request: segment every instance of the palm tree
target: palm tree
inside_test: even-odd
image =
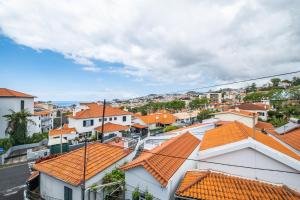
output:
[[[10,109],[11,114],[4,115],[3,117],[5,117],[8,122],[7,128],[6,128],[5,132],[10,135],[10,139],[11,138],[14,145],[24,144],[26,141],[27,127],[28,123],[30,123],[34,124],[36,123],[32,120],[28,118],[33,115],[27,111],[25,110],[19,111],[21,112],[16,112]]]

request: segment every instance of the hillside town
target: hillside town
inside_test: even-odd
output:
[[[81,102],[64,106],[48,101],[36,101],[36,95],[7,88],[0,88],[0,134],[1,166],[13,166],[26,163],[30,171],[23,184],[22,198],[27,200],[44,199],[82,200],[118,199],[135,200],[174,199],[178,200],[193,199],[300,199],[300,76],[289,79],[272,78],[260,86],[253,83],[243,88],[220,88],[205,92],[189,91],[183,93],[161,94],[151,94],[140,98],[106,100],[102,99],[95,102]],[[9,197],[16,188],[1,193]]]

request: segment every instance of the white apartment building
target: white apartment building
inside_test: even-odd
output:
[[[10,110],[14,111],[15,112],[19,112],[22,110],[26,110],[32,114],[34,114],[34,100],[35,96],[12,90],[4,88],[0,88],[0,138],[4,138],[7,137],[5,131],[7,127],[7,123],[6,118],[3,117],[4,115],[11,114]],[[36,132],[40,132],[40,129],[39,124],[40,126],[39,120],[37,116],[31,116],[33,117],[29,117],[36,123],[34,124],[28,124],[28,135],[31,135]]]
[[[34,116],[38,116],[40,123],[40,128],[41,128],[40,132],[48,132],[48,131],[53,129],[53,112],[50,110],[48,110],[40,108],[34,108]]]
[[[103,111],[103,105],[98,103],[82,103],[79,107],[75,108],[72,115],[69,115],[68,118],[69,123],[68,124],[70,128],[75,128],[79,134],[80,135],[84,133],[86,133],[90,136],[94,135],[96,131],[95,128],[96,128],[102,125]],[[120,109],[118,108],[114,108],[108,105],[106,105],[105,109],[104,120],[104,124],[105,124],[109,122],[115,124],[126,126],[130,126],[131,124],[131,113]]]

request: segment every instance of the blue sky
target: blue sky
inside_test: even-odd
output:
[[[0,85],[3,87],[29,93],[38,96],[38,100],[50,100],[91,101],[100,100],[104,98],[110,99],[115,98],[121,98],[121,99],[157,92],[168,91],[169,88],[153,86],[148,86],[143,82],[127,76],[123,74],[116,73],[104,70],[108,65],[111,68],[121,68],[123,65],[119,63],[111,63],[100,61],[94,61],[96,66],[100,68],[100,72],[93,72],[84,70],[85,65],[79,64],[70,59],[66,59],[62,54],[57,53],[47,50],[35,50],[26,46],[17,44],[12,40],[2,35],[0,38]]]
[[[0,0],[0,87],[5,87],[35,95],[41,100],[65,100],[88,101],[117,98],[121,99],[153,93],[167,93],[189,88],[197,88],[213,84],[218,84],[240,80],[300,70],[300,29],[299,25],[300,17],[299,9],[300,1],[290,0],[264,0],[198,1],[149,0],[139,1],[124,0],[120,1],[100,1],[90,0],[70,2],[66,0],[57,2],[28,0],[24,1],[12,0]]]

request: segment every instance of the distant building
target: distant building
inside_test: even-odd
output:
[[[7,137],[5,131],[7,127],[8,122],[7,124],[6,118],[3,117],[4,115],[11,114],[10,110],[14,111],[15,112],[19,112],[22,110],[26,110],[33,115],[34,113],[34,100],[35,96],[16,91],[4,88],[0,88],[0,138],[4,138]],[[38,123],[32,124],[28,124],[28,129],[27,127],[28,135],[31,135],[36,132],[40,132],[39,121],[38,117],[37,116],[33,116],[29,118]]]
[[[221,121],[237,121],[242,123],[252,128],[255,123],[256,125],[258,120],[258,116],[255,112],[251,112],[243,110],[237,108],[235,109],[231,109],[227,111],[222,112],[214,113],[214,117],[215,119],[219,119]],[[254,118],[254,123],[253,121]]]
[[[108,122],[109,123],[105,123],[103,129],[103,134],[102,131],[102,126],[99,126],[95,128],[95,130],[98,134],[102,134],[102,138],[104,142],[112,139],[118,137],[122,137],[122,132],[126,131],[125,132],[130,130],[130,128],[131,127],[117,124],[115,124]]]
[[[103,105],[98,103],[83,103],[78,107],[77,107],[73,110],[73,114],[69,115],[68,117],[69,123],[69,127],[71,128],[75,128],[78,132],[80,138],[83,134],[87,134],[89,136],[95,135],[96,131],[96,128],[102,125],[103,111]],[[118,108],[114,108],[108,105],[105,108],[104,120],[104,124],[109,123],[111,123],[124,126],[130,126],[131,124],[131,113],[120,109]]]
[[[265,122],[268,118],[268,110],[270,110],[270,106],[266,104],[260,104],[248,103],[244,103],[242,104],[236,105],[231,107],[231,109],[233,109],[237,108],[241,110],[244,110],[257,113],[260,119],[264,120]]]
[[[181,112],[172,114],[176,117],[176,122],[179,123],[188,124],[196,121],[197,120],[197,116],[199,112],[200,111],[193,111],[189,112]]]
[[[222,103],[222,93],[206,93],[206,97],[209,101],[211,103]]]
[[[166,126],[174,124],[176,121],[176,117],[172,114],[169,113],[165,111],[158,111],[158,112],[143,116],[136,116],[134,120],[133,119],[134,123],[140,124],[148,127],[150,130],[159,127],[166,127]]]
[[[76,129],[74,128],[70,128],[69,129],[68,124],[63,124],[65,125],[61,128],[56,129],[52,130],[49,131],[48,136],[48,140],[49,144],[48,145],[51,146],[50,144],[55,144],[55,141],[59,141],[61,138],[67,141],[68,142],[72,143],[75,139],[79,137],[79,136]]]
[[[38,116],[39,118],[40,124],[40,128],[41,128],[40,132],[48,132],[48,131],[53,129],[53,112],[50,110],[48,110],[40,108],[34,108],[34,116]]]

